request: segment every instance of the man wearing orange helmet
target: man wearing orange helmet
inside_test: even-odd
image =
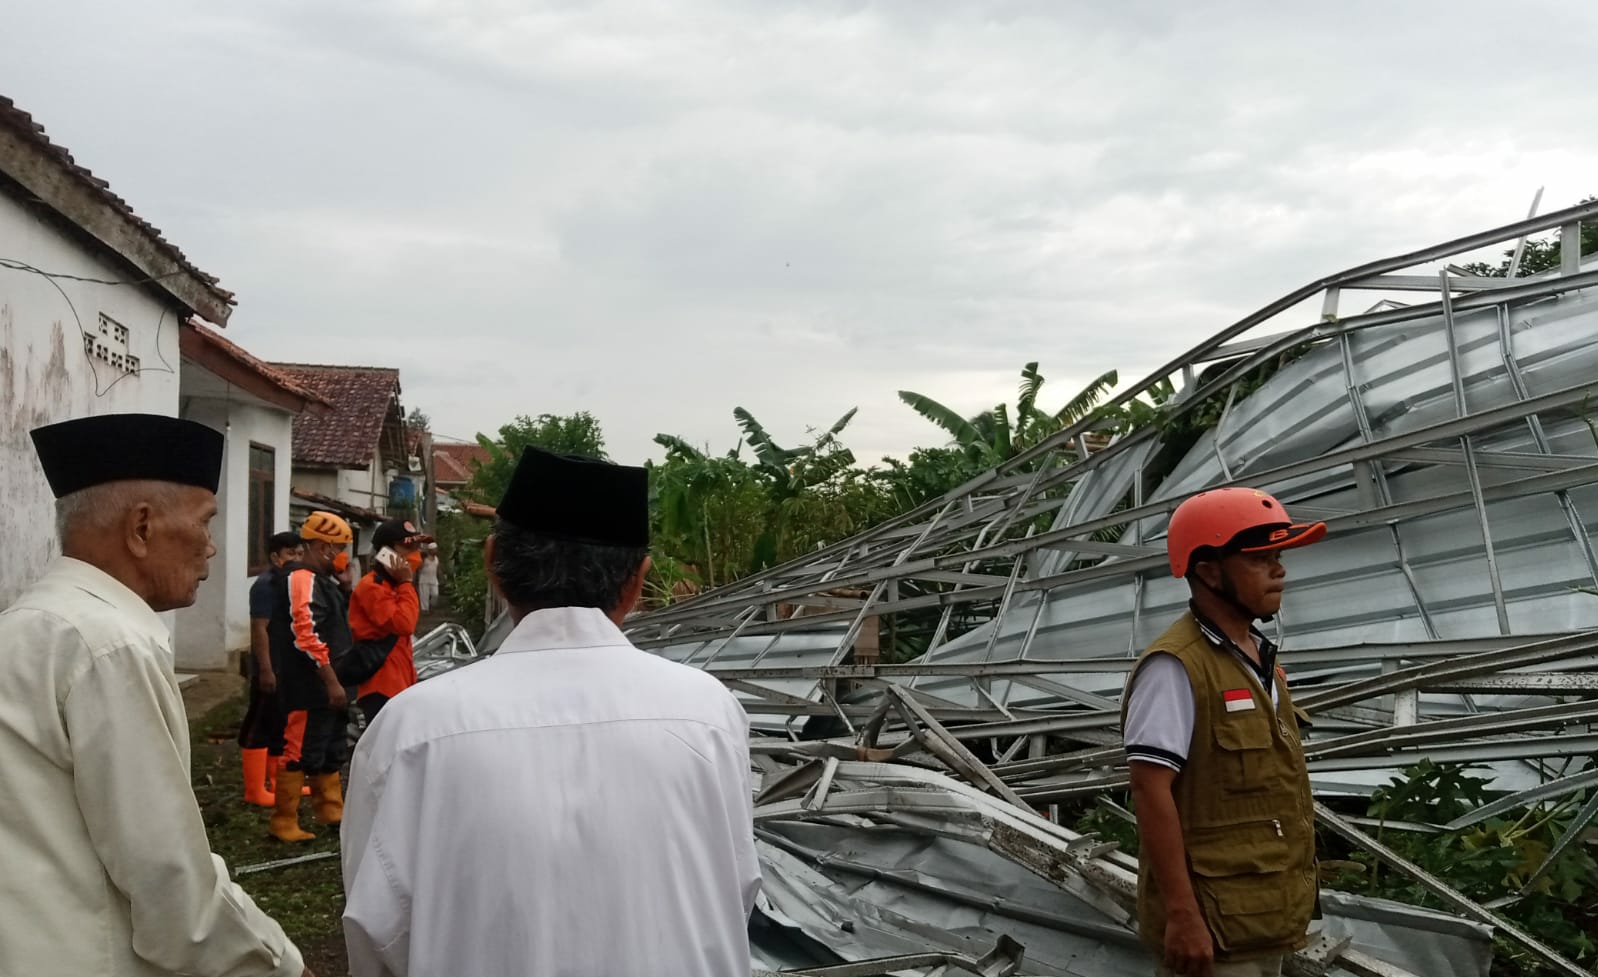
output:
[[[1123,702],[1123,727],[1139,830],[1139,933],[1163,960],[1159,974],[1183,977],[1266,977],[1280,973],[1285,955],[1303,946],[1317,900],[1312,801],[1298,724],[1276,648],[1253,622],[1272,619],[1280,607],[1285,575],[1280,551],[1317,542],[1327,531],[1324,523],[1294,524],[1276,498],[1251,488],[1224,488],[1200,493],[1180,504],[1170,520],[1167,545],[1172,574],[1189,582],[1191,608],[1149,647],[1135,664]]]
[[[285,842],[305,842],[315,836],[299,826],[300,791],[309,777],[316,818],[324,824],[337,825],[341,822],[343,804],[340,771],[344,761],[348,695],[332,664],[352,647],[346,601],[333,575],[336,557],[354,540],[349,524],[334,514],[320,511],[309,514],[299,532],[305,542],[302,560],[285,566],[277,581],[274,611],[269,630],[286,720],[281,763],[270,830],[273,836]]]

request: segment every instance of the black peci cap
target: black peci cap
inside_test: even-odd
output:
[[[537,535],[602,545],[647,548],[649,540],[648,474],[643,467],[623,466],[587,457],[559,455],[531,447],[524,450],[496,512],[499,518]]]
[[[162,415],[123,413],[78,418],[34,429],[30,432],[44,474],[56,499],[108,482],[127,480],[152,480],[195,486],[215,493],[219,485],[224,443],[223,434],[203,424]]]

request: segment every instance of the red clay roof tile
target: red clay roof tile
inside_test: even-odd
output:
[[[342,467],[363,467],[371,462],[392,409],[396,409],[400,390],[398,370],[391,368],[275,363],[271,367],[331,403],[333,409],[319,414],[300,414],[294,418],[294,459],[296,463]]]

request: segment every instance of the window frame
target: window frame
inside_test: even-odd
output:
[[[270,566],[269,554],[270,540],[275,531],[273,519],[276,493],[276,448],[251,441],[248,447],[247,465],[246,514],[246,559],[248,576],[257,576]],[[257,452],[265,452],[270,468],[258,468],[256,464]],[[257,488],[264,483],[264,492]]]

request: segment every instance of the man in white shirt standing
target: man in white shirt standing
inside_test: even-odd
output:
[[[35,429],[31,438],[57,503],[57,527],[63,556],[0,617],[0,909],[0,974],[138,977],[179,974],[215,977],[308,977],[298,950],[232,881],[221,859],[212,855],[190,782],[189,733],[173,670],[170,635],[157,613],[191,605],[214,552],[208,526],[214,516],[224,437],[204,425],[157,415],[111,413]]]
[[[416,686],[387,705],[356,748],[343,824],[344,924],[353,977],[425,977],[463,973],[479,977],[747,977],[752,966],[746,926],[761,879],[753,841],[747,718],[737,700],[712,676],[641,651],[630,644],[618,626],[638,601],[649,570],[646,470],[527,449],[518,463],[485,553],[492,582],[518,622],[493,658]]]
[[[424,613],[430,611],[438,596],[439,586],[437,542],[430,542],[423,548],[421,565],[417,572],[415,583],[420,603],[420,610]]]

